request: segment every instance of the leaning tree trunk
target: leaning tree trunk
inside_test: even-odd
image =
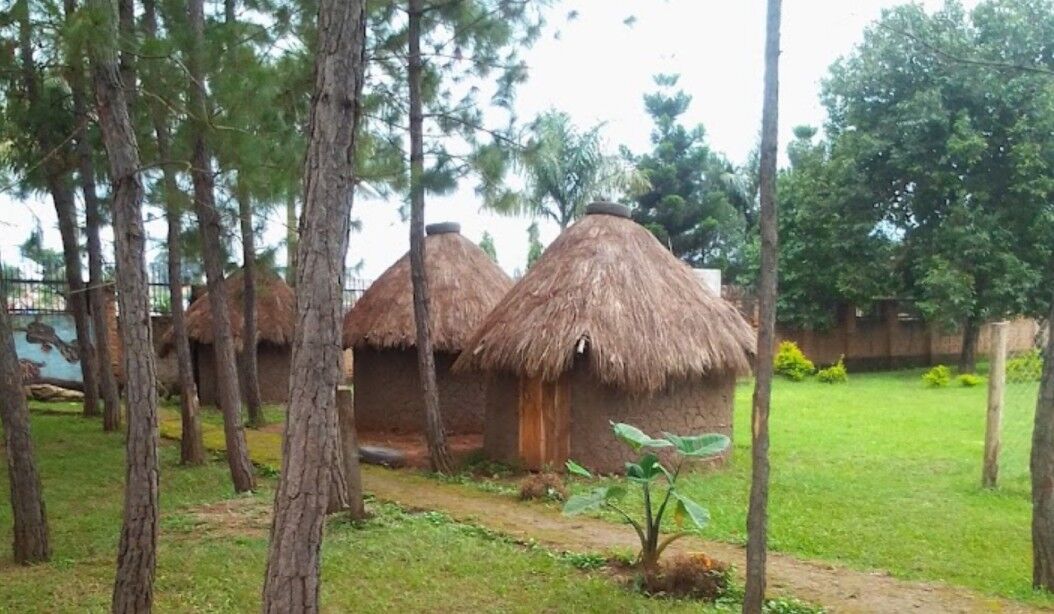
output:
[[[263,601],[263,612],[318,612],[322,533],[331,485],[331,463],[335,461],[336,388],[341,378],[341,339],[343,279],[354,184],[356,131],[364,73],[365,9],[364,0],[321,0],[318,11],[318,38],[314,73],[315,84],[308,127],[308,146],[304,168],[304,196],[297,287],[297,317],[292,354],[288,416],[283,444],[282,467],[276,494]]]
[[[32,442],[30,435],[28,410],[22,386],[21,371],[5,306],[0,300],[0,421],[3,427],[9,477],[10,499],[13,516],[13,551],[15,563],[28,564],[50,560],[50,553],[46,512],[41,485],[34,458]]]
[[[775,327],[778,271],[778,237],[776,188],[778,141],[778,68],[780,49],[781,0],[767,0],[767,15],[763,113],[760,171],[760,209],[761,263],[759,285],[759,323],[756,359],[756,381],[753,400],[752,423],[752,471],[747,526],[746,582],[743,611],[749,613],[760,613],[763,607],[766,584],[767,514],[769,483],[769,430],[768,425],[774,364]]]
[[[181,232],[182,234],[182,209],[176,171],[171,163],[162,164],[163,196],[167,229],[167,266],[172,325],[180,389],[181,421],[181,463],[185,465],[199,465],[205,463],[205,454],[200,425],[198,396],[185,320],[185,312],[183,304]],[[155,135],[158,157],[163,161],[171,160],[170,143],[170,133],[166,118],[167,109],[159,101],[152,101],[149,109]],[[156,6],[155,0],[144,0],[143,21],[144,33],[149,40],[155,40],[157,31]]]
[[[242,380],[245,394],[249,425],[255,428],[262,427],[265,423],[260,395],[257,354],[258,332],[256,304],[255,251],[251,199],[239,177],[236,197],[238,202],[243,256],[243,317],[241,358]]]
[[[450,473],[453,465],[447,446],[442,423],[430,327],[429,299],[425,266],[424,223],[425,189],[423,181],[424,167],[422,95],[422,65],[420,44],[423,7],[422,0],[410,0],[408,28],[409,41],[408,75],[409,79],[411,152],[410,157],[411,191],[410,252],[411,273],[419,375],[424,396],[425,418],[425,432],[428,445],[432,470],[441,473]]]
[[[143,186],[141,181],[139,151],[119,71],[116,46],[117,17],[110,0],[91,0],[92,11],[105,18],[108,29],[94,44],[92,62],[98,118],[113,180],[114,228],[121,335],[124,347],[125,387],[128,410],[124,511],[112,605],[112,612],[147,612],[151,610],[159,520],[158,497],[159,492],[158,425],[155,363],[150,322],[148,281],[145,259],[145,230],[142,217]]]
[[[86,289],[82,276],[76,207],[73,191],[63,178],[55,177],[49,181],[54,201],[63,247],[63,258],[68,291],[67,307],[74,320],[84,389],[83,414],[88,417],[98,416],[98,391],[97,376],[98,368],[95,349],[92,343]]]
[[[1048,321],[1048,329],[1041,380],[1035,413],[1030,466],[1032,489],[1032,508],[1033,587],[1054,592],[1054,297],[1052,297],[1051,311]]]
[[[100,231],[102,223],[100,205],[96,190],[93,154],[87,128],[89,121],[85,98],[84,67],[79,49],[73,48],[69,64],[70,83],[75,118],[85,127],[78,136],[76,153],[81,189],[85,205],[85,226],[89,266],[89,287],[87,295],[98,364],[98,385],[103,401],[103,430],[109,432],[119,431],[121,422],[120,394],[114,374],[108,334],[107,307],[103,276],[102,250]],[[76,10],[76,0],[64,0],[64,6],[67,20],[71,20]]]
[[[974,373],[976,370],[976,351],[979,339],[980,328],[977,319],[971,315],[964,323],[962,337],[962,344],[958,367],[959,373]]]
[[[255,486],[253,473],[240,416],[241,401],[227,295],[224,279],[221,246],[221,220],[214,201],[214,183],[211,160],[206,141],[208,106],[206,102],[204,79],[204,16],[202,0],[191,0],[188,4],[189,21],[192,34],[191,49],[187,63],[190,75],[189,94],[193,140],[191,167],[195,206],[202,243],[202,248],[214,337],[213,346],[215,357],[218,401],[223,414],[227,456],[236,492],[251,491]]]

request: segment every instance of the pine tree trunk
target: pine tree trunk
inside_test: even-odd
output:
[[[95,350],[91,338],[86,287],[82,276],[75,196],[65,177],[51,176],[48,181],[53,198],[63,245],[63,259],[68,290],[67,295],[67,307],[74,320],[84,389],[83,414],[87,417],[98,416],[98,387],[97,378],[98,368]]]
[[[215,358],[218,400],[223,415],[227,456],[236,493],[254,490],[255,483],[240,415],[241,403],[234,345],[230,321],[227,290],[224,283],[223,262],[221,247],[221,220],[214,201],[214,182],[211,159],[206,140],[208,110],[204,81],[204,17],[202,0],[191,0],[188,4],[189,23],[192,35],[191,50],[187,62],[190,74],[189,95],[193,137],[191,169],[195,206],[202,242],[202,250],[214,335],[213,347]]]
[[[181,420],[181,463],[185,465],[202,465],[205,461],[205,451],[202,438],[199,414],[199,403],[189,342],[186,330],[182,280],[182,214],[175,166],[170,163],[170,132],[166,122],[166,109],[155,100],[150,106],[151,119],[154,129],[158,156],[162,160],[163,194],[167,227],[167,265],[172,324],[180,388]],[[155,40],[157,29],[155,0],[144,0],[143,25],[146,38]]]
[[[98,201],[95,191],[94,181],[85,181],[82,176],[93,171],[89,156],[85,164],[85,155],[90,156],[90,152],[81,152],[82,179],[86,213],[86,229],[88,248],[90,289],[88,293],[98,361],[98,375],[99,387],[103,400],[103,431],[116,432],[121,429],[121,411],[119,390],[113,369],[113,360],[109,344],[107,312],[102,259],[102,247],[100,235],[101,218]]]
[[[156,375],[150,318],[148,280],[144,253],[146,235],[142,215],[143,186],[141,181],[139,151],[122,84],[115,45],[117,17],[109,0],[91,0],[92,11],[106,19],[110,35],[98,37],[92,58],[92,64],[98,117],[113,179],[114,228],[121,335],[123,340],[128,424],[124,510],[112,604],[112,612],[149,612],[151,608],[159,526],[158,429]]]
[[[308,150],[305,157],[303,215],[297,289],[297,315],[291,365],[289,405],[283,446],[282,467],[276,494],[266,577],[263,592],[264,613],[319,612],[319,580],[322,534],[330,490],[334,447],[340,444],[334,436],[336,422],[335,393],[341,378],[341,341],[343,277],[352,205],[355,139],[364,69],[366,9],[363,0],[321,0],[318,11],[318,32],[314,90],[308,129]]]
[[[425,189],[423,182],[424,165],[422,93],[422,65],[420,44],[423,7],[422,0],[409,0],[409,20],[408,25],[409,41],[408,75],[409,79],[411,152],[410,157],[411,191],[410,257],[419,376],[421,380],[425,411],[425,430],[432,471],[450,474],[453,465],[446,443],[441,416],[430,327],[429,299],[425,267],[424,223]]]
[[[258,333],[256,305],[255,256],[254,233],[252,216],[251,199],[239,180],[236,197],[238,202],[243,256],[243,317],[241,357],[242,381],[245,394],[249,425],[254,428],[261,428],[265,423],[260,395],[257,353]]]
[[[100,207],[96,189],[92,147],[88,135],[87,128],[90,119],[87,112],[85,96],[84,69],[80,49],[73,49],[70,57],[69,78],[75,118],[86,128],[78,135],[76,155],[78,164],[80,184],[85,206],[85,226],[89,264],[89,287],[87,296],[98,364],[98,384],[103,402],[103,431],[114,432],[120,430],[121,420],[120,396],[113,370],[113,360],[110,352],[105,292],[103,288],[104,283],[100,229],[102,223]],[[64,0],[65,18],[71,21],[76,10],[76,0]]]
[[[979,338],[980,328],[976,319],[971,316],[964,323],[962,337],[962,344],[958,367],[959,373],[975,373],[976,369],[976,350]]]
[[[50,559],[49,536],[45,506],[41,485],[34,458],[32,442],[30,435],[28,410],[22,386],[21,369],[15,350],[11,327],[4,302],[0,300],[0,419],[2,423],[9,476],[10,500],[13,516],[13,553],[16,564],[28,564],[46,561]]]
[[[291,287],[295,287],[296,281],[296,270],[298,243],[298,219],[296,211],[296,197],[291,195],[288,199],[286,205],[286,240],[287,260],[286,281]]]
[[[175,346],[180,387],[181,431],[181,463],[185,465],[200,465],[205,463],[205,452],[200,425],[198,396],[185,320],[185,312],[183,304],[181,237],[181,215],[174,197],[167,196],[178,190],[173,172],[166,168],[164,180],[166,196],[166,211],[168,250],[167,262],[173,338]],[[161,139],[158,135],[159,151]]]
[[[767,14],[763,114],[760,171],[760,207],[761,263],[759,285],[759,322],[756,361],[756,381],[753,399],[752,420],[752,471],[747,526],[746,582],[743,611],[747,613],[760,613],[763,607],[766,584],[767,532],[767,516],[769,481],[769,418],[773,372],[778,269],[777,197],[776,191],[778,141],[778,100],[781,6],[781,0],[767,0]]]
[[[1030,466],[1032,490],[1032,509],[1033,587],[1054,592],[1054,326],[1048,330],[1041,380],[1035,414]],[[1054,325],[1054,297],[1052,297],[1051,312],[1048,318],[1048,326]]]

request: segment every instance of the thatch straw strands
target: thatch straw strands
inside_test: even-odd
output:
[[[258,342],[276,345],[288,345],[292,343],[295,322],[296,300],[295,293],[282,279],[272,272],[262,270],[258,267],[256,271],[256,297]],[[213,344],[212,316],[207,293],[198,297],[188,308],[186,314],[187,333],[191,341],[203,344]],[[244,294],[243,271],[239,270],[225,279],[232,332],[237,350],[241,350],[242,339]],[[173,348],[173,333],[170,328],[163,336],[160,352],[164,355]]]
[[[754,330],[730,303],[715,295],[696,278],[692,270],[663,247],[649,231],[626,217],[596,213],[586,216],[558,237],[529,271],[500,302],[473,335],[455,366],[455,371],[475,370],[503,372],[553,381],[572,368],[577,354],[586,356],[589,370],[602,382],[634,394],[656,392],[675,380],[701,377],[711,373],[748,373],[755,342]]]
[[[460,352],[471,333],[512,285],[511,279],[476,245],[450,227],[448,231],[427,236],[425,243],[426,274],[429,286],[432,341],[436,350],[442,352]],[[406,349],[416,346],[409,258],[407,254],[398,260],[371,285],[345,317],[343,335],[344,347],[369,347],[375,349]]]

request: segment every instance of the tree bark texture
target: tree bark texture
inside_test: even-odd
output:
[[[121,425],[120,395],[113,369],[113,360],[109,345],[106,299],[104,283],[100,228],[103,222],[96,188],[92,146],[88,133],[89,118],[87,106],[84,67],[80,50],[75,48],[70,56],[69,79],[75,116],[84,129],[78,134],[76,155],[81,189],[85,205],[85,227],[89,265],[89,284],[87,296],[97,360],[98,389],[103,401],[103,431],[117,432]],[[76,0],[64,0],[64,6],[67,20],[73,19],[76,9]]]
[[[150,316],[148,281],[145,259],[145,231],[142,215],[143,186],[141,181],[139,150],[120,75],[116,48],[117,16],[110,0],[91,0],[93,9],[106,18],[112,36],[101,36],[94,49],[92,66],[99,123],[110,166],[113,188],[114,227],[120,324],[124,350],[125,391],[128,409],[128,423],[124,509],[112,603],[112,612],[147,612],[151,611],[159,525],[158,495],[159,491],[158,430],[156,375]]]
[[[298,245],[298,220],[296,202],[295,196],[290,196],[287,201],[286,206],[286,240],[287,260],[286,281],[290,286],[295,287],[296,279],[296,261]]]
[[[183,302],[181,233],[182,229],[182,194],[178,186],[175,166],[171,164],[162,164],[163,195],[167,230],[167,265],[172,325],[180,389],[181,427],[181,463],[185,465],[199,465],[205,463],[205,452],[201,431],[199,413],[199,403],[188,336],[187,335]],[[149,110],[154,130],[158,155],[163,162],[171,159],[170,132],[166,118],[167,109],[158,101],[152,101]],[[144,0],[143,20],[144,33],[148,39],[155,39],[157,30],[155,0]]]
[[[365,3],[361,0],[321,0],[318,11],[318,34],[312,103],[308,127],[308,149],[305,157],[303,213],[298,257],[297,316],[291,362],[289,405],[283,444],[282,468],[276,492],[269,555],[263,594],[264,613],[319,612],[319,579],[323,530],[331,483],[331,463],[335,460],[336,388],[341,378],[341,347],[343,278],[354,184],[356,130],[365,65]]]
[[[255,262],[255,246],[251,198],[239,179],[236,198],[238,203],[243,256],[243,319],[241,356],[242,382],[244,389],[249,425],[255,428],[262,427],[265,423],[260,395],[257,353],[258,333],[256,303]]]
[[[958,369],[960,373],[974,373],[976,370],[976,350],[979,339],[980,327],[977,319],[971,316],[964,322],[962,337],[962,346],[959,360]]]
[[[202,0],[191,0],[188,4],[189,22],[192,35],[188,64],[190,74],[189,93],[193,133],[191,169],[195,206],[202,243],[202,248],[213,327],[218,401],[223,414],[227,456],[235,492],[253,491],[255,483],[240,415],[241,403],[236,358],[228,308],[228,298],[224,277],[221,244],[221,219],[215,205],[212,165],[206,137],[208,110],[204,81],[204,16]]]
[[[993,488],[997,487],[1001,444],[1002,417],[1005,393],[1008,321],[993,323],[986,420],[986,425],[983,464],[982,487]]]
[[[30,564],[49,560],[50,556],[48,524],[40,479],[35,462],[29,424],[29,415],[25,396],[22,388],[21,369],[15,350],[11,327],[5,305],[0,300],[0,421],[2,421],[9,477],[10,500],[13,516],[13,553],[16,564]]]
[[[411,144],[410,163],[411,185],[410,258],[419,376],[422,384],[425,412],[424,423],[432,471],[450,474],[453,465],[447,446],[442,423],[430,327],[429,298],[425,266],[425,254],[424,210],[425,206],[422,89],[422,63],[420,47],[423,0],[409,0],[408,42],[409,46],[408,68],[410,111],[410,138]]]
[[[363,496],[363,492],[357,433],[355,425],[353,391],[350,387],[342,386],[338,388],[336,398],[342,450],[343,474],[346,486],[348,501],[348,514],[354,520],[362,520],[366,518]]]
[[[1032,519],[1033,587],[1054,592],[1054,327],[1048,333],[1045,347],[1043,367],[1035,414],[1030,466],[1031,475],[1033,512]],[[1054,297],[1052,297],[1051,313],[1048,318],[1048,326],[1054,324]]]
[[[761,264],[759,286],[759,321],[756,363],[756,377],[752,413],[752,471],[747,524],[746,583],[743,612],[761,614],[766,586],[767,514],[769,483],[769,417],[773,371],[778,268],[778,247],[776,186],[778,143],[778,100],[781,6],[781,0],[768,0],[767,7],[764,89],[760,173],[760,206]]]

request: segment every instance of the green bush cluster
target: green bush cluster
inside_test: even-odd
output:
[[[817,378],[820,382],[827,383],[846,383],[848,380],[848,373],[844,363],[844,356],[841,356],[838,361],[833,365],[817,372]]]
[[[776,373],[792,381],[800,382],[815,372],[814,363],[807,358],[797,344],[792,341],[782,341],[779,346],[774,363],[774,369]]]
[[[957,380],[962,387],[975,387],[983,384],[985,380],[984,378],[978,375],[970,373],[965,373],[958,376]]]
[[[923,381],[930,387],[938,388],[945,387],[950,384],[952,377],[952,373],[950,368],[944,365],[936,365],[922,376]]]
[[[1042,356],[1038,348],[1034,348],[1026,352],[1021,353],[1009,359],[1006,366],[1006,378],[1008,382],[1015,383],[1035,382],[1040,380],[1042,371],[1043,361]]]

